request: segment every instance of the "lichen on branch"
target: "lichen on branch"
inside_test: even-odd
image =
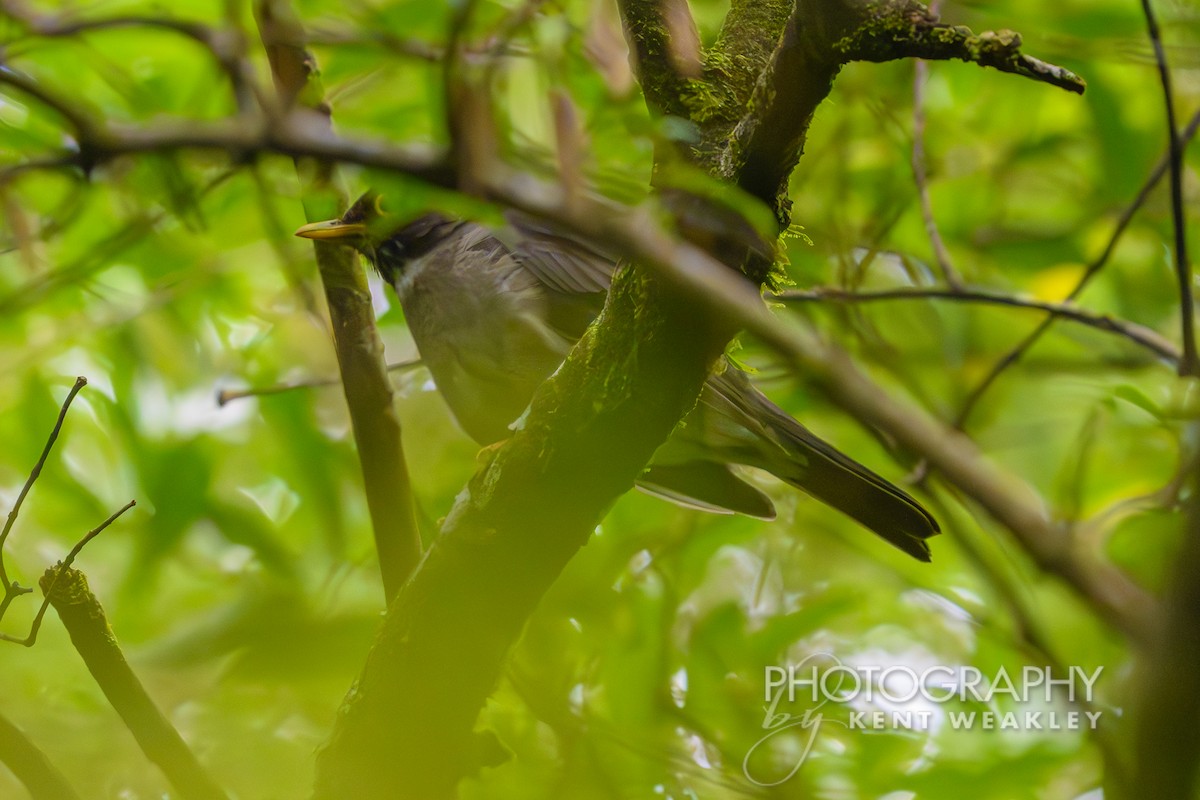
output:
[[[1047,83],[1081,95],[1087,86],[1083,79],[1068,69],[1045,62],[1021,52],[1022,38],[1018,32],[1005,29],[974,34],[968,27],[945,25],[928,16],[902,15],[897,17],[879,17],[835,44],[835,48],[846,61],[868,61],[877,62],[913,57],[935,60],[961,60]]]
[[[813,112],[828,95],[837,74],[844,65],[853,61],[883,61],[911,57],[934,59],[960,59],[1038,80],[1081,93],[1085,82],[1070,71],[1020,53],[1020,35],[1010,31],[975,35],[968,28],[944,25],[926,6],[910,0],[798,0],[784,25],[771,58],[760,74],[755,89],[722,157],[719,175],[736,182],[743,190],[773,206],[783,227],[789,222],[786,182],[800,158]]]

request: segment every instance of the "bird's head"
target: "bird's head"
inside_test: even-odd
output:
[[[317,240],[334,240],[357,249],[370,260],[374,262],[376,247],[394,233],[395,224],[383,207],[383,196],[373,191],[367,191],[354,202],[340,218],[306,224],[295,230],[295,236]]]
[[[435,211],[407,222],[383,209],[383,196],[373,191],[368,191],[358,198],[340,218],[303,225],[294,232],[296,236],[311,239],[333,241],[353,247],[365,256],[386,280],[393,283],[410,260],[424,254],[444,240],[460,224]]]

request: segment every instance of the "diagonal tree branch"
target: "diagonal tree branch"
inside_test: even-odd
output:
[[[0,714],[0,762],[6,765],[26,788],[32,800],[78,800],[79,796],[65,777],[46,756],[17,726],[4,716]]]
[[[1050,518],[1038,493],[1024,481],[993,466],[970,439],[924,413],[892,399],[889,393],[854,366],[845,352],[809,333],[786,325],[769,313],[751,286],[704,253],[633,220],[624,221],[584,208],[575,216],[561,211],[563,204],[549,195],[532,204],[527,191],[521,209],[544,216],[616,247],[672,284],[688,303],[724,317],[730,325],[753,334],[778,353],[797,374],[804,375],[839,406],[867,426],[880,431],[932,465],[944,479],[976,503],[1009,532],[1041,570],[1060,579],[1114,628],[1135,642],[1144,643],[1154,635],[1158,609],[1156,601],[1125,574],[1078,540],[1067,525]]]
[[[930,60],[962,60],[1052,85],[1081,95],[1084,91],[1085,82],[1071,71],[1024,54],[1020,51],[1021,35],[1011,30],[989,31],[977,35],[964,26],[950,26],[939,23],[936,16],[919,4],[905,0],[879,3],[888,6],[888,24],[860,27],[836,45],[846,61],[869,61],[878,62],[914,57]]]
[[[477,766],[471,730],[479,710],[498,677],[505,655],[542,595],[588,537],[611,504],[631,487],[650,456],[691,406],[734,329],[687,302],[652,273],[627,268],[617,274],[599,322],[589,329],[559,370],[537,392],[522,425],[471,482],[447,518],[421,566],[395,600],[356,687],[339,716],[334,736],[318,760],[317,798],[372,796],[449,797],[459,777]]]
[[[948,481],[985,509],[989,515],[1006,527],[1042,571],[1059,577],[1110,624],[1134,642],[1147,643],[1157,634],[1158,607],[1156,601],[1122,572],[1079,543],[1067,526],[1050,518],[1036,492],[1023,482],[993,466],[970,440],[910,407],[897,402],[853,365],[844,351],[809,336],[798,337],[790,352],[790,360],[843,408],[859,420],[888,434],[904,447],[926,459]]]
[[[228,796],[207,771],[154,702],[128,664],[112,631],[103,608],[89,588],[84,574],[64,563],[46,570],[39,583],[62,621],[86,666],[147,757],[161,769],[182,797],[188,800],[225,800]]]

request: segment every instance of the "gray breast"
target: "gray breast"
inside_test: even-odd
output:
[[[463,429],[480,444],[489,444],[509,436],[509,425],[524,411],[536,387],[560,364],[571,344],[547,324],[547,301],[544,288],[487,229],[471,224],[460,227],[451,237],[428,253],[408,263],[394,283],[413,338],[440,391]]]

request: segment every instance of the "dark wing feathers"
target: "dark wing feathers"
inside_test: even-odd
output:
[[[615,258],[580,242],[547,223],[517,214],[509,214],[507,219],[515,234],[512,242],[506,242],[514,256],[546,287],[563,294],[590,294],[607,292],[616,266]]]
[[[511,212],[507,217],[510,228],[505,231],[498,231],[496,235],[506,249],[545,288],[547,323],[565,337],[578,339],[601,310],[615,267],[615,259],[582,243],[547,223]]]

